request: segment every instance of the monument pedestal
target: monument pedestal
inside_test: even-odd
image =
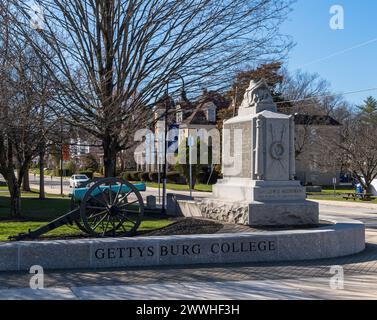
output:
[[[221,215],[228,215],[232,216],[231,211],[238,210],[247,214],[247,219],[239,219],[245,221],[248,225],[255,226],[285,226],[314,225],[318,223],[319,219],[319,212],[318,203],[306,200],[305,188],[301,186],[298,181],[258,181],[249,179],[235,178],[225,178],[217,183],[213,188],[213,197],[210,201],[213,205],[225,204],[232,201],[234,204],[232,208],[226,205],[220,206],[224,209],[228,208],[228,213],[224,212]],[[206,207],[210,203],[206,201]],[[238,209],[234,206],[238,203]],[[210,216],[209,211],[206,216]]]
[[[254,202],[249,204],[248,220],[248,224],[252,226],[290,226],[311,225],[315,225],[319,223],[319,212],[318,203],[303,200],[301,201],[286,201]]]
[[[282,181],[271,181],[253,180],[249,178],[227,177],[218,181],[216,185],[213,186],[213,197],[220,199],[227,199],[235,201],[277,201],[281,200],[285,201],[306,200],[306,195],[305,188],[301,186],[300,182],[292,180]]]

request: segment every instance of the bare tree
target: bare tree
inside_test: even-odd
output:
[[[24,43],[19,43],[13,36],[9,30],[7,21],[3,19],[0,41],[1,46],[0,53],[0,166],[0,172],[7,182],[11,198],[10,214],[14,217],[20,217],[21,213],[20,201],[22,180],[27,175],[31,160],[37,155],[40,142],[46,135],[52,124],[43,127],[40,123],[45,123],[47,116],[40,111],[46,100],[45,91],[40,89],[41,81],[41,63],[38,57],[32,49]],[[18,175],[16,175],[16,169],[18,169]]]
[[[339,162],[344,163],[345,167],[362,185],[367,192],[371,192],[371,185],[373,180],[377,178],[377,125],[374,123],[365,123],[364,119],[358,114],[353,114],[344,123],[341,134],[341,139],[338,141],[334,139],[330,143],[332,151],[337,157]]]
[[[177,74],[185,79],[186,89],[192,93],[197,92],[201,87],[218,88],[230,80],[234,68],[251,61],[255,63],[285,55],[290,45],[288,39],[280,34],[279,27],[289,11],[292,0],[127,0],[34,0],[44,13],[37,40],[32,37],[33,31],[30,25],[33,9],[27,1],[9,0],[14,32],[31,44],[43,60],[47,61],[59,71],[53,74],[59,86],[61,103],[71,124],[82,128],[102,141],[104,153],[105,176],[115,175],[116,155],[119,151],[130,147],[130,136],[136,128],[146,127],[144,109],[155,101],[170,83],[170,91],[177,92],[181,83],[175,79]],[[45,48],[50,48],[55,55],[53,59],[45,55]]]
[[[281,111],[288,114],[295,114],[305,120],[296,127],[296,138],[295,142],[296,158],[303,157],[311,157],[306,151],[311,149],[310,145],[314,143],[318,145],[323,144],[324,146],[328,144],[327,135],[320,137],[316,137],[313,142],[313,127],[316,121],[313,121],[313,117],[323,117],[323,122],[328,121],[327,117],[333,117],[341,123],[343,119],[341,110],[345,110],[349,107],[341,95],[335,95],[332,91],[329,83],[317,74],[313,74],[301,71],[297,71],[292,74],[285,72],[283,79],[276,90],[281,93],[281,97],[283,101],[276,101],[279,107],[284,106]],[[337,139],[340,137],[337,134]]]
[[[289,102],[288,109],[284,111],[291,114],[297,113],[322,115],[327,113],[328,109],[330,109],[330,97],[332,93],[330,88],[330,84],[325,80],[321,78],[318,74],[305,72],[299,70],[290,75],[286,70],[283,79],[283,80],[277,90],[282,93],[285,102]],[[282,102],[278,102],[280,105]]]

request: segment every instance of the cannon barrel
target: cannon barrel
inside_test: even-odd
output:
[[[81,209],[77,208],[62,216],[39,228],[33,231],[28,230],[30,231],[27,233],[21,233],[15,236],[10,236],[9,239],[11,240],[20,241],[30,239],[35,239],[48,232],[60,227],[64,225],[71,224],[71,226],[74,222],[74,221],[80,218],[80,210]]]

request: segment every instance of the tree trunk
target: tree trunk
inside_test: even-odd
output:
[[[10,191],[10,216],[14,218],[20,218],[21,216],[21,192],[19,184],[17,183],[17,179],[14,172],[8,172],[8,180],[7,178],[9,193]]]
[[[111,137],[107,137],[107,139],[103,142],[104,160],[104,173],[105,177],[115,177],[116,175],[116,160],[117,154],[116,143]]]
[[[39,171],[40,175],[39,188],[39,198],[40,200],[44,200],[45,198],[45,188],[44,169],[44,162],[45,150],[44,145],[41,149],[39,156]]]
[[[372,194],[373,192],[373,190],[372,181],[369,182],[369,181],[364,184],[366,185],[365,188],[366,193]]]
[[[121,154],[120,157],[121,162],[120,163],[121,167],[120,169],[122,170],[119,170],[123,173],[125,170],[125,158],[124,154]]]
[[[22,191],[29,192],[31,191],[30,186],[29,176],[29,172],[30,164],[28,164],[26,169],[23,175],[22,180]]]

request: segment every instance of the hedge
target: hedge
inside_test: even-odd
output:
[[[130,172],[124,172],[120,174],[120,176],[121,178],[126,180],[129,181],[131,180],[130,176]]]
[[[166,176],[168,184],[169,183],[174,183],[176,184],[181,182],[181,174],[178,172],[168,172]]]
[[[153,182],[157,183],[158,181],[158,172],[150,172],[132,171],[126,171],[128,172],[123,172],[120,176],[124,179],[130,181],[134,181]],[[173,171],[167,173],[167,183],[181,184],[185,184],[185,178],[178,172]],[[160,176],[160,182],[162,182],[162,177],[163,175],[161,171]]]
[[[148,182],[149,180],[149,173],[147,172],[139,172],[138,175],[140,181],[144,182]]]
[[[140,179],[139,174],[143,173],[139,171],[127,171],[120,174],[120,176],[124,179],[128,181],[140,181]]]
[[[210,171],[202,171],[198,174],[197,178],[197,182],[201,184],[207,184],[208,182],[208,180],[210,177],[209,184],[215,184],[217,181],[219,177],[218,173],[215,171],[213,171],[212,176]]]
[[[158,183],[158,172],[150,172],[149,175],[149,179],[151,182]],[[160,174],[160,178],[161,180],[161,176]]]
[[[139,171],[132,171],[130,175],[132,181],[140,181],[139,173],[142,173]]]
[[[63,172],[63,176],[65,177],[69,177],[73,175],[74,174],[70,171],[72,170],[67,169],[64,169]],[[56,169],[55,168],[54,173],[53,175],[56,176],[61,176],[61,171],[60,169]]]

